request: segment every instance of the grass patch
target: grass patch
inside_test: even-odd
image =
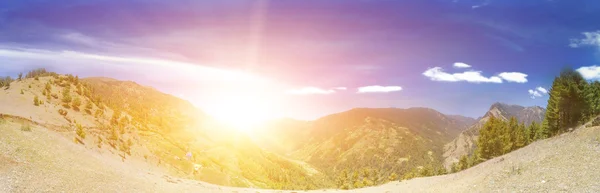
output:
[[[28,124],[24,124],[22,125],[21,126],[21,131],[31,132],[32,130],[31,126]]]

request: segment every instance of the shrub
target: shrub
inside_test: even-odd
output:
[[[79,111],[79,107],[81,106],[81,101],[79,97],[77,97],[73,100],[72,105],[73,109],[77,111]]]
[[[3,78],[0,78],[0,88],[5,87],[6,87],[6,89],[10,88],[10,83],[14,80],[9,76],[7,76]]]
[[[70,87],[68,86],[64,88],[62,93],[63,95],[62,102],[66,103],[70,103],[72,100],[70,93]]]
[[[21,126],[21,130],[24,131],[31,132],[32,130],[31,126],[28,124],[24,124]]]
[[[101,137],[99,135],[97,141],[97,146],[98,148],[102,148],[102,143],[103,141]]]
[[[63,109],[59,109],[58,111],[60,115],[65,116],[69,113],[67,111]]]
[[[52,87],[51,86],[50,82],[47,82],[45,86],[45,90],[49,92],[50,92]]]
[[[592,123],[592,126],[600,126],[600,117],[596,118]]]
[[[24,92],[23,89],[21,89],[20,94],[22,94],[23,96]]]
[[[39,106],[40,105],[40,101],[38,97],[39,96],[35,96],[33,101],[35,106]]]
[[[23,76],[23,74],[21,71],[18,75],[18,80],[21,81]]]
[[[77,124],[76,125],[76,132],[77,136],[81,137],[79,138],[85,139],[86,135],[86,134],[82,126],[83,125]]]

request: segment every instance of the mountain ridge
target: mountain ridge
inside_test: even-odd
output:
[[[491,106],[484,116],[478,119],[477,122],[461,133],[454,139],[444,147],[444,166],[448,169],[450,168],[451,164],[457,162],[461,155],[470,155],[476,147],[476,143],[479,133],[479,131],[491,116],[493,116],[502,120],[507,121],[512,117],[516,117],[519,122],[524,122],[527,126],[533,122],[541,123],[544,117],[545,109],[541,107],[537,106],[524,107],[519,105],[512,105],[499,102],[495,102]]]

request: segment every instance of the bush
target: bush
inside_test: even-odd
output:
[[[600,117],[598,117],[592,122],[592,126],[600,126]]]
[[[99,135],[97,141],[97,146],[98,148],[102,148],[102,143],[103,141],[101,137]]]
[[[21,89],[20,94],[22,94],[23,96],[24,92],[23,89]]]
[[[39,106],[40,105],[40,101],[38,97],[39,96],[35,96],[33,101],[35,106]]]
[[[62,106],[67,109],[70,109],[70,104],[66,103],[63,103]]]
[[[21,126],[21,130],[24,131],[31,132],[32,130],[31,126],[28,124],[24,124]]]
[[[82,126],[83,125],[77,124],[76,125],[76,131],[77,137],[78,135],[81,139],[85,139],[86,135],[86,134]]]
[[[59,109],[58,111],[60,115],[65,116],[69,113],[67,111],[63,109]]]
[[[79,111],[79,107],[81,106],[81,101],[79,97],[77,97],[73,100],[72,105],[73,109],[77,111]]]
[[[0,78],[0,88],[6,87],[7,89],[10,88],[10,83],[14,80],[9,76],[7,76],[3,78]]]
[[[62,93],[63,95],[62,102],[66,103],[70,103],[72,100],[70,93],[70,86],[68,86],[64,88]]]

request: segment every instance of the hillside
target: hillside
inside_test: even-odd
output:
[[[410,178],[414,175],[432,175],[446,172],[441,169],[443,145],[455,137],[470,124],[471,119],[460,116],[447,116],[434,110],[425,108],[414,108],[406,109],[390,108],[378,109],[360,108],[327,116],[311,122],[301,122],[295,127],[290,126],[293,122],[289,120],[270,125],[274,134],[266,136],[283,136],[284,142],[272,144],[278,147],[286,147],[287,151],[285,154],[293,158],[305,161],[322,171],[338,183],[338,186],[357,187],[353,184],[358,180],[347,177],[356,172],[366,175],[366,182],[361,181],[361,185],[379,184],[387,182],[388,178],[393,175],[393,178]],[[268,149],[274,148],[264,147]]]
[[[170,176],[163,170],[142,160],[130,159],[123,162],[108,152],[77,144],[64,137],[64,132],[58,132],[40,125],[36,125],[26,120],[3,117],[0,121],[0,155],[0,192],[217,192],[263,193],[268,192],[299,192],[289,191],[226,187]],[[552,192],[556,191],[573,192],[600,192],[600,158],[600,126],[578,128],[573,132],[547,139],[537,141],[523,148],[485,162],[461,172],[440,176],[420,178],[398,182],[392,182],[379,186],[353,190],[335,190],[331,189],[308,191],[306,192],[359,192],[363,193],[396,192]],[[31,131],[23,131],[23,125],[30,125]]]
[[[451,164],[457,162],[462,155],[467,155],[472,153],[476,147],[476,142],[479,135],[479,131],[491,115],[505,121],[514,116],[519,122],[523,122],[527,125],[531,124],[532,122],[541,123],[544,117],[545,109],[537,106],[531,107],[524,107],[516,105],[511,105],[500,103],[494,103],[483,117],[479,118],[476,123],[471,126],[466,130],[462,132],[453,140],[444,146],[444,164],[446,168],[449,168]]]
[[[123,162],[135,160],[154,165],[173,176],[229,186],[273,188],[301,189],[334,186],[329,181],[323,180],[323,174],[316,172],[311,166],[300,161],[288,159],[277,154],[265,151],[254,143],[245,135],[232,133],[232,130],[216,123],[188,102],[164,93],[152,88],[143,86],[131,81],[120,81],[108,78],[95,78],[83,79],[70,75],[60,75],[40,70],[21,80],[12,81],[10,87],[0,90],[0,112],[3,116],[26,120],[30,124],[58,131],[63,137],[94,151],[100,152],[109,159],[115,158]],[[191,160],[186,159],[186,152],[192,152]],[[201,166],[202,170],[194,171],[195,165]],[[304,181],[294,181],[293,178],[304,178]]]

